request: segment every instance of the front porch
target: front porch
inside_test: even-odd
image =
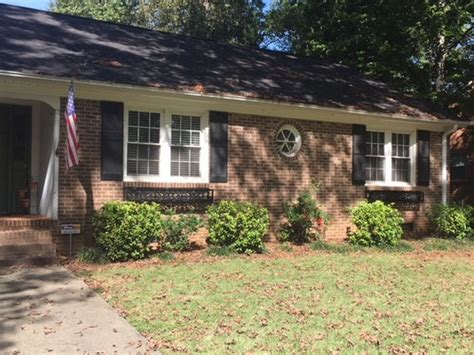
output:
[[[57,167],[57,158],[55,152],[57,145],[57,135],[55,130],[59,130],[59,112],[45,100],[22,98],[16,97],[12,94],[3,96],[0,89],[0,266],[49,264],[57,262],[56,246],[53,242],[53,230],[57,216]]]
[[[37,215],[17,215],[13,216],[0,216],[0,266],[27,265],[41,265],[57,263],[56,246],[53,242],[53,233],[52,229],[55,221],[45,216]]]

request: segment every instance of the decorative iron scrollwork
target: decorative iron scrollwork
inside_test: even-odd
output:
[[[379,200],[388,203],[394,203],[396,208],[403,211],[415,211],[419,210],[419,206],[424,200],[424,193],[419,191],[403,191],[384,190],[380,191],[367,191],[367,201],[372,202]]]
[[[143,202],[155,202],[168,207],[175,207],[179,210],[186,210],[191,209],[200,210],[213,203],[213,190],[204,188],[194,189],[159,188],[149,188],[125,187],[125,199],[130,201]]]

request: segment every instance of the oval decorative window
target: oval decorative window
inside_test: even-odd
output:
[[[286,157],[294,157],[299,151],[301,147],[301,136],[298,130],[293,126],[288,124],[284,124],[278,131],[276,137],[276,146],[279,153]]]

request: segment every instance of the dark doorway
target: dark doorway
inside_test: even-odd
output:
[[[31,131],[31,124],[32,110],[30,106],[24,106],[5,104],[0,104],[0,214],[29,213],[28,200],[29,198],[27,189],[30,173]]]

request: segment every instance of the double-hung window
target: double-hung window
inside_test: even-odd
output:
[[[399,185],[414,184],[414,179],[413,169],[414,163],[414,143],[413,134],[384,130],[366,131],[366,181],[369,183],[375,183]]]
[[[201,141],[200,137],[201,127],[201,118],[193,116],[172,115],[171,120],[171,176],[177,176],[200,177],[200,150]]]
[[[208,182],[208,157],[209,151],[207,134],[208,130],[208,119],[207,114],[198,115],[188,114],[181,114],[165,111],[129,110],[126,122],[126,165],[125,169],[126,179],[134,181],[181,182]]]
[[[160,145],[160,114],[147,112],[130,111],[128,119],[128,132],[127,155],[127,175],[159,175]]]

